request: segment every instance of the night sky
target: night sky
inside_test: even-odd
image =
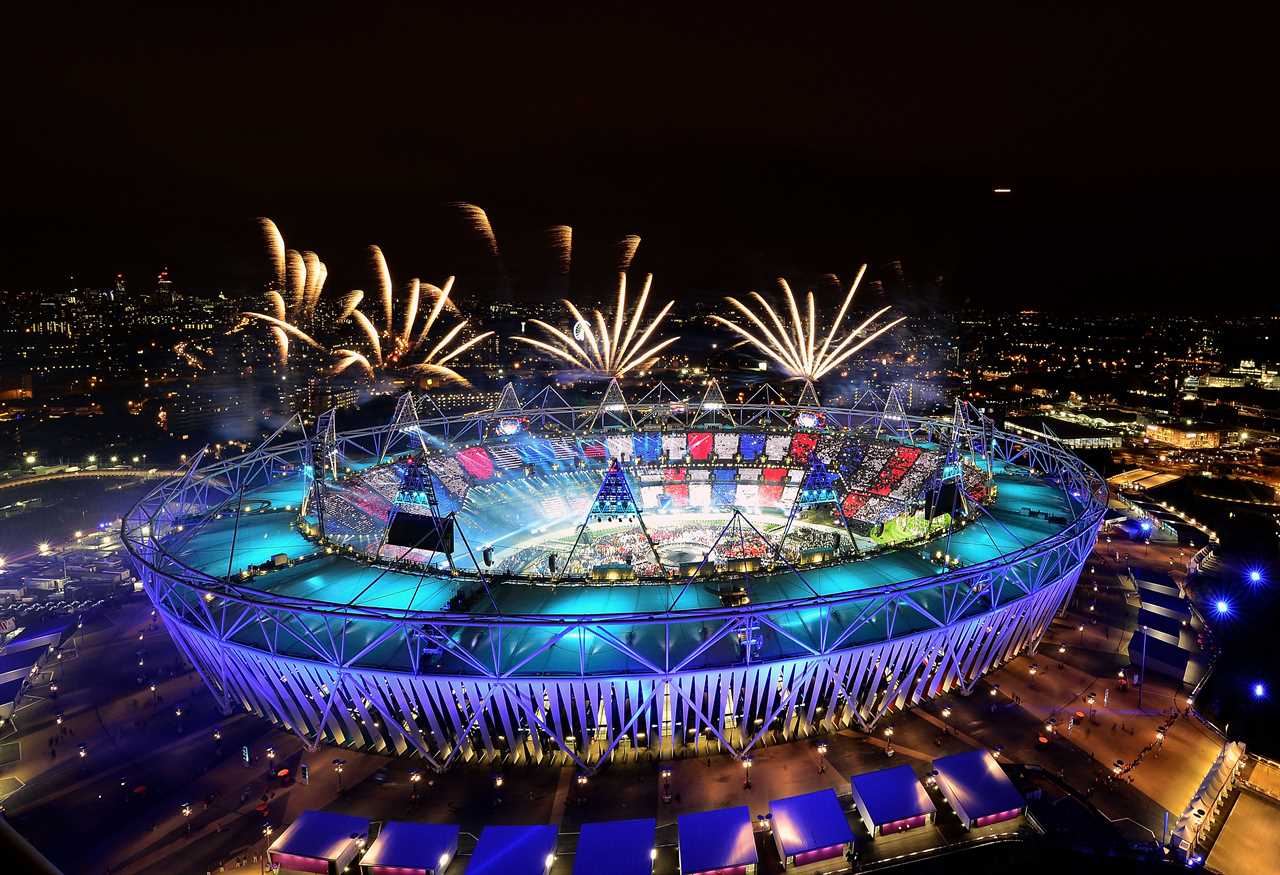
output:
[[[180,285],[200,291],[252,288],[264,271],[252,217],[272,215],[295,246],[319,250],[339,287],[364,281],[361,246],[379,241],[401,275],[480,272],[482,257],[446,204],[469,200],[489,210],[517,287],[538,289],[549,259],[537,241],[549,223],[575,226],[575,284],[607,277],[612,240],[631,231],[645,238],[636,267],[655,271],[669,290],[708,295],[765,284],[774,275],[848,277],[864,259],[877,271],[899,258],[925,301],[1078,307],[1268,310],[1277,307],[1279,149],[1269,25],[1204,6],[1182,19],[1169,6],[1105,10],[901,6],[891,16],[855,8],[840,18],[801,15],[799,4],[774,4],[775,15],[751,15],[746,7],[700,7],[663,15],[644,4],[525,4],[519,12],[455,3],[446,12],[377,12],[357,4],[265,10],[256,5],[154,10],[134,4],[54,4],[9,17],[0,67],[7,89],[0,288],[58,288],[69,274],[93,284],[121,269],[137,280],[168,263]],[[997,184],[1015,188],[1008,198],[991,194]]]

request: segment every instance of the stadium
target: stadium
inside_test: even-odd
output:
[[[403,395],[385,425],[340,432],[332,410],[303,433],[296,419],[252,452],[225,461],[198,456],[135,507],[121,525],[130,559],[174,640],[224,709],[256,712],[306,741],[421,757],[437,770],[461,761],[573,763],[589,772],[613,758],[746,755],[755,747],[850,726],[869,731],[893,713],[950,690],[969,691],[982,675],[1035,645],[1071,592],[1103,518],[1106,484],[1060,445],[1004,434],[966,404],[944,418],[906,415],[896,396],[866,395],[850,407],[823,406],[809,383],[796,401],[767,386],[732,404],[712,380],[700,400],[681,399],[663,384],[630,402],[615,381],[598,402],[574,406],[549,386],[523,402],[509,385],[493,409],[445,417],[427,396]]]

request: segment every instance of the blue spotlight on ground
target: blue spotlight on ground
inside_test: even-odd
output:
[[[1230,614],[1231,610],[1230,603],[1225,599],[1218,599],[1215,604],[1215,609],[1218,614],[1224,616]]]
[[[1253,685],[1252,690],[1254,697],[1260,699],[1266,697],[1266,687],[1264,683],[1260,682],[1257,682]]]

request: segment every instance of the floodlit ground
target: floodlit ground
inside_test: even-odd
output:
[[[1280,871],[1280,803],[1244,792],[1236,801],[1206,862],[1207,868],[1223,875],[1271,875]]]

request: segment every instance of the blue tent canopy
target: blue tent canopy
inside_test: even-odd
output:
[[[939,781],[951,804],[964,819],[975,820],[992,815],[1025,808],[1025,801],[990,752],[984,749],[978,749],[937,759],[933,762]]]
[[[544,875],[548,868],[546,862],[548,856],[554,854],[557,840],[557,827],[550,825],[518,826],[497,826],[489,825],[482,830],[474,853],[466,870],[469,875]]]
[[[749,809],[746,805],[682,815],[678,819],[678,836],[681,872],[685,875],[757,863],[758,859]]]
[[[851,782],[855,800],[872,824],[880,826],[917,817],[935,812],[935,806],[910,765],[899,766],[853,776]]]
[[[456,825],[450,825],[391,821],[386,823],[360,861],[363,867],[385,867],[409,870],[423,870],[438,873],[456,853],[460,828]]]
[[[0,653],[0,680],[7,682],[25,678],[30,672],[32,668],[46,651],[33,648],[12,653],[8,652]]]
[[[770,806],[774,832],[784,855],[789,856],[813,850],[846,844],[855,839],[834,790],[828,789],[771,801]]]
[[[653,866],[651,852],[655,846],[656,818],[583,823],[577,845],[573,875],[587,875],[605,870],[611,875],[651,875]]]
[[[64,634],[71,629],[74,621],[70,617],[60,616],[24,622],[22,626],[5,636],[0,641],[4,653],[12,653],[59,644]]]
[[[272,855],[338,862],[352,854],[353,834],[360,838],[367,837],[370,821],[365,818],[325,811],[308,810],[301,813],[270,847]]]

